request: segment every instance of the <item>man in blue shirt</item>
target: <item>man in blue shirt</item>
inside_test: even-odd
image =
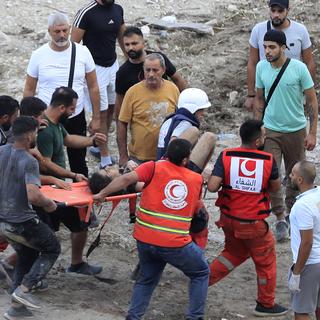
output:
[[[266,60],[259,61],[256,71],[257,104],[255,107],[255,117],[260,120],[263,116],[264,125],[266,129],[266,138],[264,150],[273,154],[279,168],[281,168],[281,162],[283,157],[286,173],[286,199],[285,199],[288,215],[295,200],[296,192],[292,187],[289,175],[295,163],[305,158],[305,149],[309,151],[313,150],[316,144],[317,124],[318,104],[312,78],[305,64],[295,59],[291,59],[276,88],[267,106],[265,104],[269,92],[276,78],[287,59],[285,52],[287,47],[285,34],[281,31],[275,30],[269,30],[264,37],[264,45],[266,56]],[[271,194],[272,211],[277,216],[276,237],[277,241],[282,241],[286,239],[288,234],[288,225],[285,219],[285,207],[281,192]],[[309,112],[310,122],[310,128],[307,135],[306,128],[307,121],[304,114],[304,95],[307,103],[311,107]]]

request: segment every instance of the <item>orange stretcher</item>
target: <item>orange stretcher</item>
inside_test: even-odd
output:
[[[67,206],[71,206],[78,207],[79,216],[82,221],[89,222],[90,217],[93,207],[93,196],[90,190],[86,181],[81,182],[71,183],[71,190],[67,190],[61,189],[51,186],[46,185],[41,187],[40,191],[47,197],[57,202],[59,207]],[[108,221],[117,206],[122,200],[127,199],[129,200],[129,205],[130,221],[131,223],[135,222],[135,218],[136,204],[137,198],[140,193],[134,193],[128,194],[106,197],[105,202],[112,202],[112,206],[111,210],[101,226],[97,237],[92,243],[88,249],[86,256],[87,258],[94,249],[99,245],[101,232],[105,225]]]
[[[81,221],[88,222],[92,211],[93,203],[93,197],[88,185],[86,181],[71,183],[71,190],[66,190],[57,188],[53,186],[46,185],[41,187],[40,191],[47,197],[55,201],[61,206],[72,206],[80,208],[79,213]],[[116,207],[121,200],[128,199],[129,201],[129,206],[130,216],[135,213],[136,205],[136,200],[139,193],[131,193],[133,194],[128,194],[113,196],[106,197],[105,202],[112,202],[113,205],[112,210]],[[84,208],[87,210],[80,210]]]

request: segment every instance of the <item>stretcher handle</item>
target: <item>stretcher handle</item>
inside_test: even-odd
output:
[[[55,201],[55,202],[57,206],[57,208],[63,208],[67,207],[67,202],[61,202]]]

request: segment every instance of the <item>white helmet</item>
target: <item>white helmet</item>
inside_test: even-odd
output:
[[[209,108],[211,105],[208,98],[207,94],[202,90],[197,88],[188,88],[184,90],[183,90],[180,95],[178,101],[178,108],[184,108],[188,110],[193,114],[197,111],[201,109]]]

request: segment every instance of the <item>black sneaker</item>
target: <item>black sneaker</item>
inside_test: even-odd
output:
[[[21,306],[15,307],[11,306],[5,314],[4,313],[4,318],[8,320],[14,320],[19,319],[23,317],[32,317],[33,315],[34,314],[23,305],[19,305]]]
[[[82,263],[76,266],[71,265],[71,266],[66,269],[67,274],[68,273],[71,273],[79,275],[96,275],[102,272],[102,267],[100,266],[92,266],[85,262]]]
[[[33,296],[30,292],[23,292],[20,286],[15,289],[15,290],[12,294],[12,298],[16,301],[26,306],[31,308],[40,309],[41,307],[40,305]]]
[[[274,304],[274,306],[272,307],[266,307],[261,304],[258,301],[255,309],[253,313],[255,316],[262,317],[272,317],[281,316],[287,313],[288,311],[288,309],[278,304]]]

